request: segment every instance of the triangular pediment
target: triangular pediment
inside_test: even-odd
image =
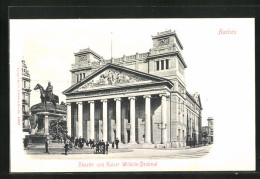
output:
[[[129,85],[137,85],[146,83],[147,84],[160,81],[165,81],[166,79],[152,75],[120,66],[112,64],[110,64],[103,67],[87,77],[87,78],[67,89],[64,93],[74,92],[78,92],[92,90],[103,88],[107,88],[122,87]]]

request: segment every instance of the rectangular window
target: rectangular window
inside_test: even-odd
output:
[[[156,70],[159,71],[159,61],[156,61]]]
[[[77,83],[79,80],[79,75],[77,73]]]
[[[85,79],[85,73],[83,73],[83,79]]]
[[[164,60],[161,60],[161,70],[164,70]]]
[[[82,80],[82,74],[80,74],[80,80]]]
[[[166,69],[169,69],[169,59],[166,59]]]

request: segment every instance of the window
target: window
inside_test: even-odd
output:
[[[83,73],[83,79],[85,79],[85,73]]]
[[[159,61],[156,61],[156,70],[159,71]]]
[[[169,61],[170,60],[166,59],[166,69],[169,69]]]
[[[23,87],[26,88],[26,81],[24,81]]]
[[[161,70],[164,70],[164,60],[161,60]]]
[[[82,74],[80,74],[80,80],[82,80]]]
[[[79,75],[77,73],[77,83],[79,80]]]

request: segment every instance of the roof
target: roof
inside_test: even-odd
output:
[[[189,91],[186,91],[186,95],[195,103],[202,109],[202,106],[199,93],[191,94],[187,92]]]
[[[134,74],[149,78],[155,80],[159,81],[163,81],[167,82],[172,86],[174,85],[171,81],[165,78],[160,77],[155,75],[153,75],[139,71],[135,70],[122,66],[121,66],[114,64],[108,64],[100,68],[93,73],[88,76],[84,79],[73,85],[61,93],[65,94],[80,86],[100,73],[105,70],[109,68],[113,68],[126,71],[127,72],[134,73]]]

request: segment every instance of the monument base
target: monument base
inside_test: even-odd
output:
[[[29,139],[29,143],[34,144],[44,144],[47,138],[49,139],[49,135],[26,135],[26,139],[27,137]]]

